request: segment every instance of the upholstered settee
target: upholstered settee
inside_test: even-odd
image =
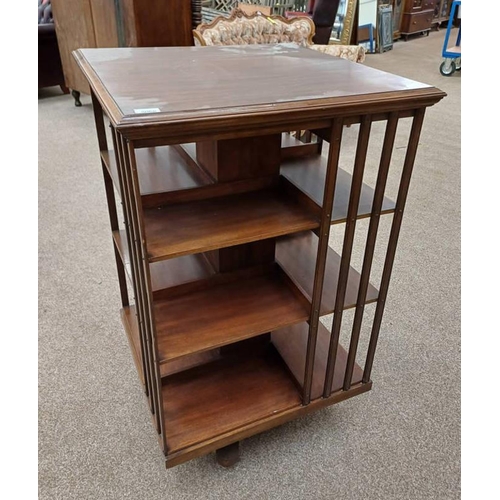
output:
[[[38,0],[38,88],[42,88],[46,87],[59,85],[65,94],[70,91],[65,87],[65,83],[60,54],[53,21],[51,4],[50,0]]]
[[[365,50],[362,46],[340,45],[315,45],[312,41],[315,34],[315,26],[312,20],[306,17],[299,17],[288,19],[276,15],[266,16],[259,13],[247,15],[236,8],[229,18],[218,17],[208,24],[201,24],[193,31],[194,41],[197,46],[264,44],[295,43],[301,46],[360,63],[365,60]]]

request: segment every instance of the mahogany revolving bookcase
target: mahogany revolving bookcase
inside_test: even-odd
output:
[[[235,47],[209,47],[80,49],[73,54],[90,84],[122,304],[121,317],[168,468],[216,450],[220,464],[230,465],[238,459],[238,441],[290,420],[363,393],[372,388],[371,373],[406,199],[425,110],[446,95],[436,88],[304,48],[287,45],[252,45]],[[397,197],[393,202],[385,194],[398,122],[403,119],[412,121]],[[373,122],[386,122],[375,185],[371,188],[363,178]],[[381,216],[393,218],[378,290],[369,281]],[[359,124],[356,152],[350,173],[339,165],[344,125]],[[356,223],[361,218],[369,218],[362,268],[357,272],[351,264]],[[365,304],[375,308],[369,345],[359,365],[358,345]],[[348,346],[338,343],[344,309],[355,308]],[[332,223],[345,228],[341,253],[335,253],[328,243]],[[313,139],[305,143],[289,132],[305,129]],[[319,321],[321,316],[334,313],[331,331]]]

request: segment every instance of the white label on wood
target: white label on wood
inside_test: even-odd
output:
[[[142,108],[140,109],[134,109],[134,113],[138,114],[155,113],[159,113],[161,109],[157,108]]]

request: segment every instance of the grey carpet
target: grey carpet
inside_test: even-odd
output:
[[[444,35],[443,31],[406,42],[397,42],[391,52],[368,56],[365,64],[437,86],[448,93],[448,97],[428,111],[414,173],[373,373],[374,387],[372,392],[243,441],[241,462],[231,471],[217,466],[211,454],[166,471],[119,318],[119,295],[90,101],[85,95],[82,108],[74,108],[71,97],[62,95],[56,87],[39,93],[39,499],[334,499],[458,499],[460,490],[460,333],[460,73],[445,79],[438,72]],[[346,145],[355,143],[356,126],[346,130]],[[402,148],[407,130],[404,125],[396,147]],[[335,247],[341,234],[335,231],[331,243]],[[373,176],[374,164],[367,165],[367,176]],[[381,261],[376,262],[374,273],[380,275]],[[400,159],[403,149],[396,149],[395,160]],[[387,234],[388,224],[383,223],[382,234]],[[383,133],[375,126],[375,136]]]

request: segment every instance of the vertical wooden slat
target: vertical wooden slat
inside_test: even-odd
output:
[[[157,404],[157,409],[156,414],[159,430],[162,438],[163,450],[165,454],[167,450],[166,436],[164,428],[165,424],[163,413],[163,403],[161,377],[159,366],[159,355],[156,334],[153,304],[153,296],[144,224],[140,191],[134,145],[133,142],[127,141],[126,145],[128,149],[127,156],[129,163],[133,186],[137,221],[137,225],[139,240],[137,241],[139,253],[141,259],[139,272],[143,288],[147,326],[148,338],[150,342],[151,369],[151,373],[153,384],[153,388],[156,392],[155,397]]]
[[[141,308],[142,324],[142,334],[146,364],[148,370],[147,375],[149,379],[150,388],[149,395],[151,409],[155,417],[155,423],[157,431],[160,432],[160,420],[158,412],[158,402],[157,382],[155,378],[153,368],[154,364],[151,346],[150,314],[149,307],[146,296],[146,286],[143,274],[143,262],[144,256],[142,250],[142,238],[138,216],[138,212],[140,205],[140,193],[138,201],[135,186],[138,181],[136,178],[136,173],[132,168],[127,144],[123,136],[118,135],[119,142],[119,146],[123,160],[124,171],[128,189],[129,211],[132,232],[131,245],[128,252],[133,256],[136,280],[136,293],[137,301]]]
[[[130,304],[127,287],[127,277],[126,277],[124,264],[120,254],[115,243],[114,245],[114,252],[119,284],[122,307],[128,307]]]
[[[105,151],[108,149],[107,145],[107,141],[104,122],[103,111],[99,101],[95,95],[92,89],[91,92],[91,97],[93,108],[94,120],[95,120],[97,136],[99,148],[100,151]]]
[[[361,120],[351,186],[349,202],[338,281],[329,351],[325,380],[323,397],[329,397],[331,393],[338,345],[342,321],[342,318],[353,244],[359,203],[371,127],[371,115],[364,115]]]
[[[140,340],[142,368],[145,384],[145,390],[151,411],[153,411],[153,404],[151,398],[151,382],[149,372],[149,366],[147,350],[147,343],[143,317],[143,309],[137,273],[137,267],[134,248],[134,232],[131,211],[129,192],[129,184],[123,157],[123,152],[121,146],[121,140],[115,129],[112,129],[113,142],[116,155],[116,162],[118,169],[118,175],[123,204],[125,221],[127,242],[129,250],[129,254],[133,287],[135,296],[136,310]]]
[[[322,153],[323,139],[321,137],[317,136],[316,135],[317,143],[317,152],[320,156]]]
[[[357,303],[355,313],[343,386],[343,390],[349,390],[351,386],[353,370],[356,356],[368,287],[381,212],[384,196],[397,128],[398,122],[398,112],[393,112],[390,115],[387,123],[378,173],[373,201],[361,275],[357,299]]]
[[[382,319],[389,286],[399,234],[408,192],[418,144],[425,113],[425,108],[420,108],[415,111],[402,173],[388,245],[381,281],[379,294],[371,334],[364,370],[363,378],[363,382],[366,383],[370,381],[372,367]]]
[[[303,404],[307,405],[310,403],[317,335],[322,293],[331,222],[331,218],[338,167],[338,163],[340,154],[343,124],[343,118],[336,118],[333,122],[330,139],[330,143],[323,199],[316,264],[309,323],[309,329],[305,368],[303,392]]]
[[[119,225],[113,183],[112,179],[101,157],[101,164],[105,188],[111,231],[118,230]],[[107,140],[105,130],[103,111],[101,105],[92,90],[91,95],[93,106],[93,110],[98,141],[100,151],[108,151]],[[116,248],[114,241],[112,240],[115,256],[115,262],[117,269],[122,305],[124,307],[128,306],[129,302],[124,264]]]

